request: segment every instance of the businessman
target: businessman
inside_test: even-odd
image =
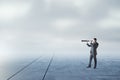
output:
[[[89,47],[91,47],[90,54],[89,64],[88,64],[87,68],[91,68],[91,64],[93,58],[94,60],[94,70],[97,66],[97,56],[96,58],[97,54],[97,50],[99,43],[98,45],[97,38],[93,38],[93,39],[90,44],[88,42],[87,45]]]

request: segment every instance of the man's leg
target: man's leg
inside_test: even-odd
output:
[[[91,64],[93,56],[91,55],[90,54],[89,64],[87,68],[91,67]]]
[[[94,70],[97,66],[97,58],[95,54],[94,57]]]

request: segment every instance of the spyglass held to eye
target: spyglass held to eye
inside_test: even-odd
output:
[[[92,40],[81,40],[81,42],[92,42]]]

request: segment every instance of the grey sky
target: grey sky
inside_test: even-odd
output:
[[[22,54],[27,53],[51,53],[55,51],[57,53],[70,53],[68,52],[75,53],[73,52],[79,53],[85,50],[86,49],[85,44],[80,42],[81,39],[90,39],[94,37],[97,37],[99,42],[102,43],[102,47],[101,51],[104,47],[106,50],[109,50],[108,46],[115,44],[111,48],[120,47],[119,45],[115,46],[117,44],[119,44],[120,40],[120,35],[119,37],[120,31],[120,0],[0,0],[0,48],[0,54],[2,55],[1,53],[5,53],[10,55],[13,53],[17,54],[18,53]],[[114,51],[118,50],[120,49],[116,48]]]

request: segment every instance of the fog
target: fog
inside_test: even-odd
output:
[[[89,49],[86,45],[86,43],[82,43],[81,40],[84,39],[91,39],[95,37],[98,39],[99,44],[98,53],[98,57],[102,58],[105,57],[110,57],[119,58],[120,56],[119,52],[120,42],[120,35],[119,37],[120,31],[120,1],[118,0],[65,0],[14,0],[0,0],[0,55],[1,59],[0,60],[3,61],[15,58],[19,58],[20,56],[29,57],[41,55],[50,55],[54,53],[55,53],[56,56],[76,58],[76,57],[81,58],[85,57],[84,58],[88,57],[89,53]]]

